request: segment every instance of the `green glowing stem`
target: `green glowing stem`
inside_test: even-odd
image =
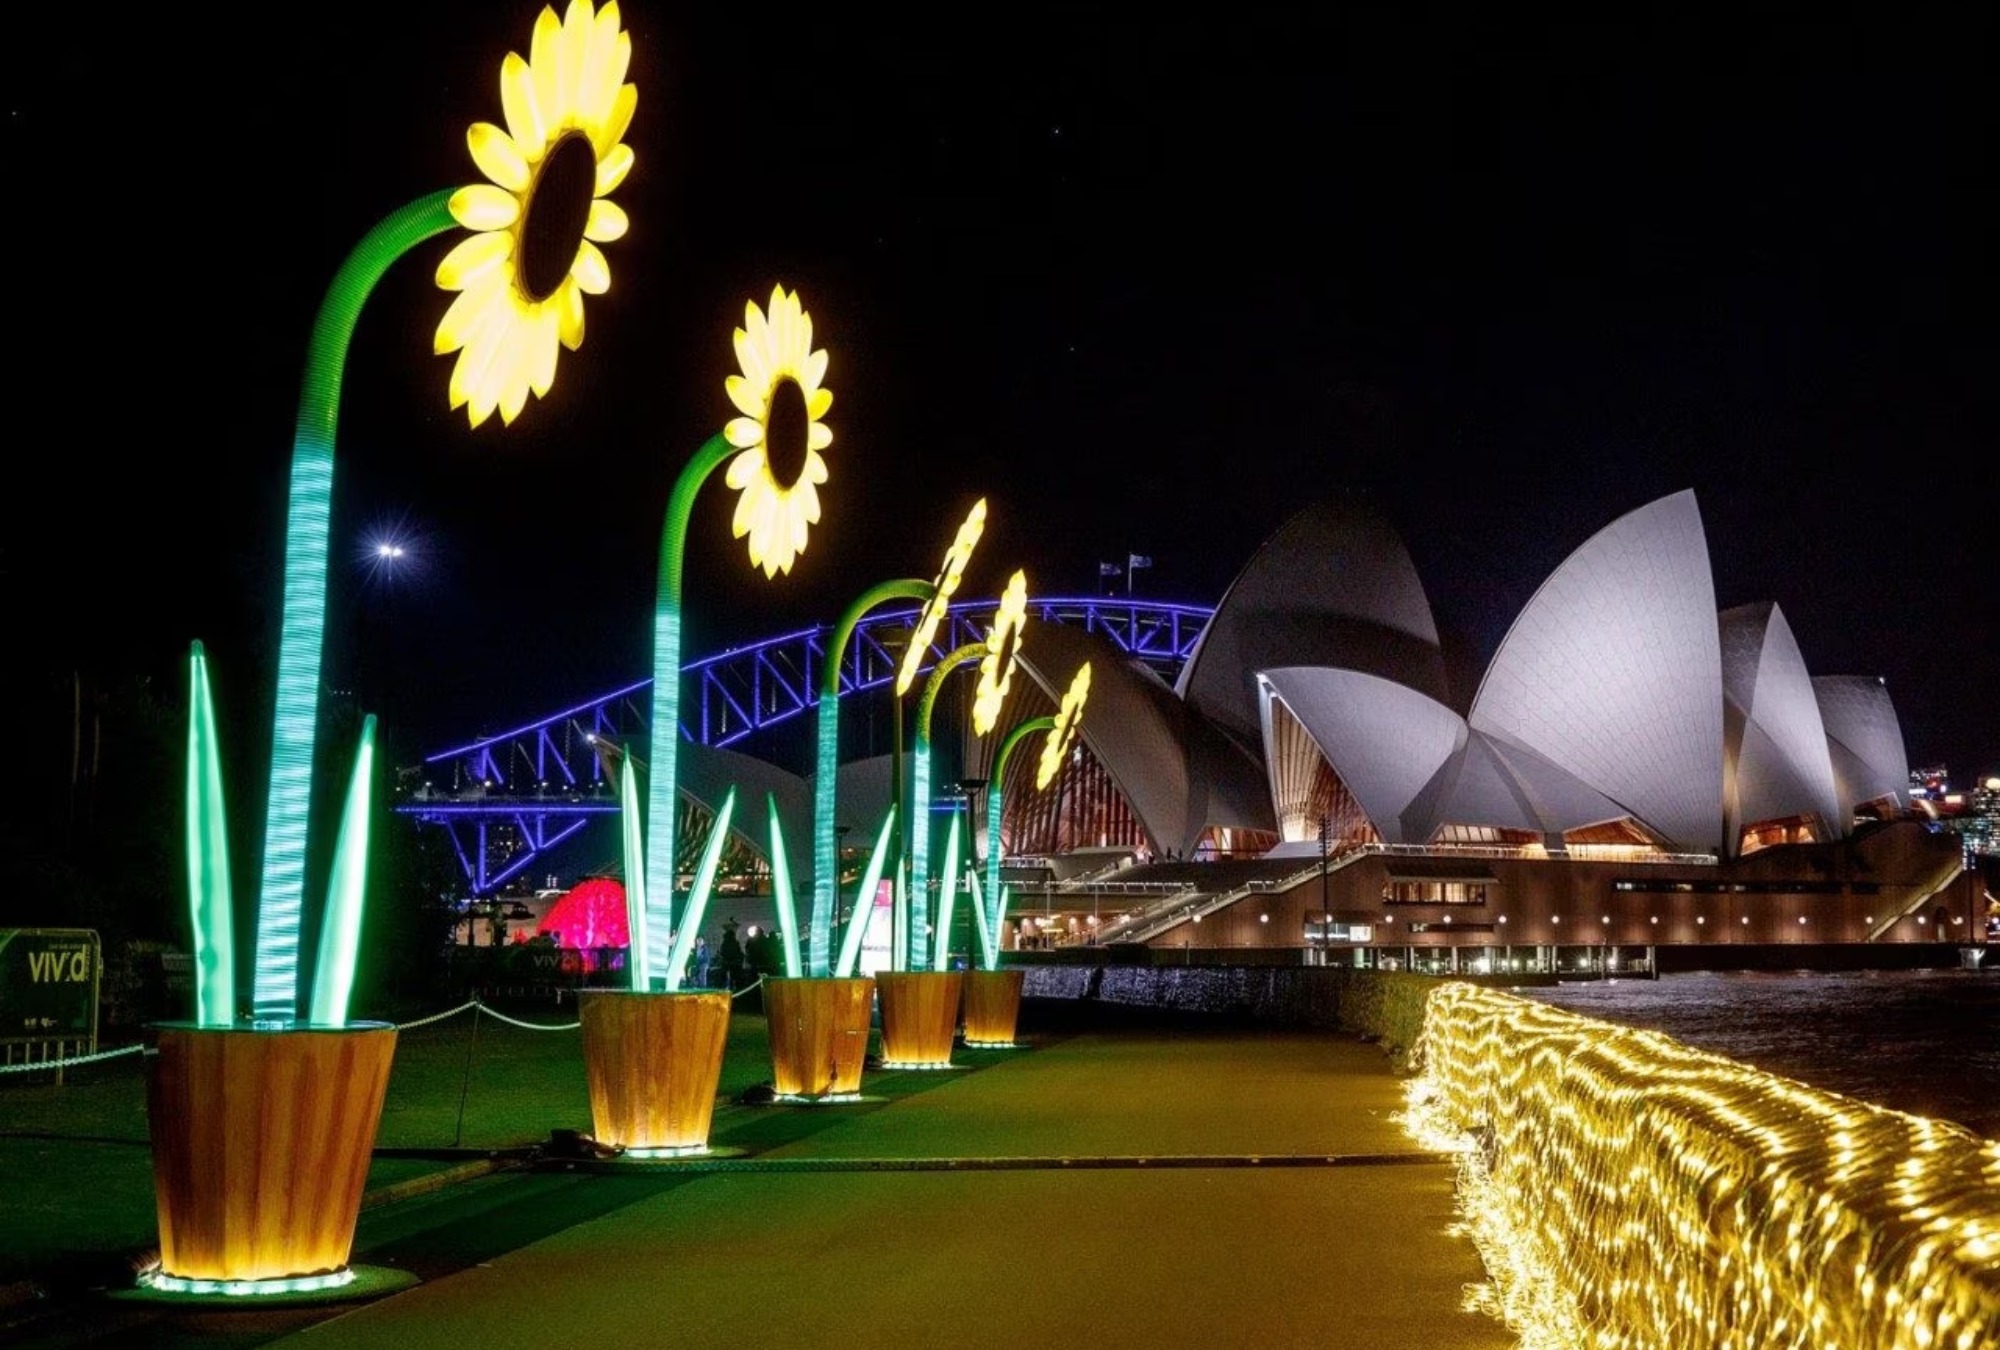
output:
[[[825,652],[820,695],[817,706],[816,769],[814,785],[814,887],[808,955],[809,972],[817,977],[829,974],[834,913],[838,900],[838,865],[835,814],[838,761],[838,704],[841,669],[853,630],[870,609],[896,599],[913,599],[927,603],[936,592],[933,582],[901,578],[877,584],[856,600],[837,622]]]
[[[708,477],[738,451],[719,433],[709,438],[683,467],[670,494],[660,539],[653,646],[653,677],[648,790],[645,820],[645,862],[648,946],[631,950],[642,968],[641,977],[665,974],[670,988],[677,987],[676,967],[670,963],[668,943],[677,926],[673,914],[676,873],[674,854],[680,683],[682,580],[687,529],[696,495]]]
[[[641,829],[641,817],[635,772],[630,755],[621,755],[620,790],[623,873],[625,881],[628,928],[627,967],[633,992],[648,992],[651,988],[644,954],[647,949],[647,885],[644,862],[645,854]]]
[[[774,898],[777,918],[783,942],[786,974],[788,978],[800,978],[803,973],[795,897],[789,865],[787,846],[783,837],[775,795],[767,793]]]
[[[193,939],[197,1023],[204,1028],[230,1026],[234,1020],[233,903],[217,730],[203,644],[197,640],[191,647],[190,710],[186,773],[185,849]]]
[[[365,908],[370,808],[377,720],[373,714],[365,716],[346,803],[338,830],[308,1016],[312,1025],[345,1027],[357,965],[359,937]]]
[[[680,989],[690,952],[706,910],[727,836],[736,800],[736,788],[731,786],[717,814],[691,886],[687,907],[681,919],[681,927],[675,935],[665,975],[667,990],[672,993]]]
[[[316,721],[320,694],[336,431],[344,361],[363,303],[389,266],[417,245],[455,227],[446,190],[419,199],[385,218],[347,256],[323,299],[312,330],[296,422],[287,517],[283,602],[255,955],[253,1010],[259,1020],[291,1021],[297,1017],[299,993],[298,971]]]
[[[1006,767],[1016,746],[1030,734],[1055,729],[1055,716],[1042,716],[1025,721],[1013,728],[1002,741],[994,759],[991,778],[988,788],[988,810],[987,893],[997,901],[1000,895],[1001,819],[1002,796]]]
[[[945,862],[938,906],[938,931],[930,969],[940,972],[949,968],[950,937],[957,886],[955,882],[960,844],[960,817],[955,805],[951,815],[945,850]]]
[[[895,824],[896,810],[892,804],[882,826],[865,872],[843,939],[838,965],[835,972],[838,978],[851,978],[855,970],[867,928],[872,918],[875,894],[886,866],[889,847]]]
[[[950,652],[936,664],[922,687],[916,717],[912,771],[909,862],[913,928],[920,935],[928,912],[931,757],[931,729],[933,709],[947,675],[968,662],[984,658],[988,650],[984,642],[965,645]],[[950,885],[950,869],[943,884]]]

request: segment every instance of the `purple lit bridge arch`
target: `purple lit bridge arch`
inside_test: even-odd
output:
[[[619,810],[599,742],[623,744],[649,732],[650,678],[627,685],[521,726],[426,756],[415,771],[405,770],[394,811],[420,825],[447,830],[474,898],[486,897],[596,820],[614,820]],[[831,625],[822,625],[724,651],[684,665],[681,734],[689,742],[755,753],[757,735],[797,718],[816,706]],[[1214,611],[1212,607],[1118,597],[1031,600],[1030,621],[1084,626],[1144,662],[1171,683],[1190,656]],[[850,638],[839,682],[844,694],[888,686],[899,670],[904,642],[921,612],[914,606],[868,614]],[[925,668],[957,647],[983,640],[994,619],[997,600],[954,604],[934,643]]]

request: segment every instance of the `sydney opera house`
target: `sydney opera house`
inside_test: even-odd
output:
[[[1986,911],[1956,843],[1909,813],[1908,766],[1896,712],[1881,680],[1864,675],[1814,674],[1776,602],[1718,608],[1701,514],[1692,491],[1653,501],[1602,527],[1544,580],[1470,690],[1452,688],[1429,600],[1403,540],[1366,506],[1324,501],[1293,516],[1248,560],[1172,684],[1090,631],[1035,624],[1023,646],[1031,702],[1053,703],[1086,659],[1095,677],[1080,748],[1051,792],[1033,792],[1033,765],[1010,759],[1003,797],[1004,870],[1015,890],[1008,942],[1028,947],[1126,943],[1186,950],[1288,948],[1344,963],[1546,964],[1669,946],[1983,941]],[[980,774],[980,746],[966,745],[968,774]]]

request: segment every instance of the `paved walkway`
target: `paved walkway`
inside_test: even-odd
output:
[[[391,1346],[404,1350],[655,1346],[1089,1347],[1244,1346],[1504,1349],[1514,1343],[1497,1322],[1459,1310],[1464,1286],[1482,1276],[1469,1242],[1448,1235],[1453,1205],[1448,1164],[1407,1158],[1414,1146],[1391,1121],[1401,1090],[1375,1049],[1321,1036],[1118,1031],[1062,1040],[866,1113],[752,1161],[777,1167],[719,1172],[640,1198],[486,1261],[313,1325],[277,1343],[298,1350]],[[889,1167],[885,1160],[934,1160],[923,1170]]]

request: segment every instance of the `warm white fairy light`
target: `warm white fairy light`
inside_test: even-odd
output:
[[[1430,994],[1405,1126],[1423,1143],[1479,1141],[1461,1160],[1461,1212],[1494,1281],[1473,1299],[1506,1319],[1528,1346],[1667,1350],[1754,1346],[1779,1350],[1979,1350],[2000,1343],[2000,1145],[1948,1123],[1891,1111],[1811,1088],[1644,1031],[1607,1024],[1503,993],[1452,983]]]

